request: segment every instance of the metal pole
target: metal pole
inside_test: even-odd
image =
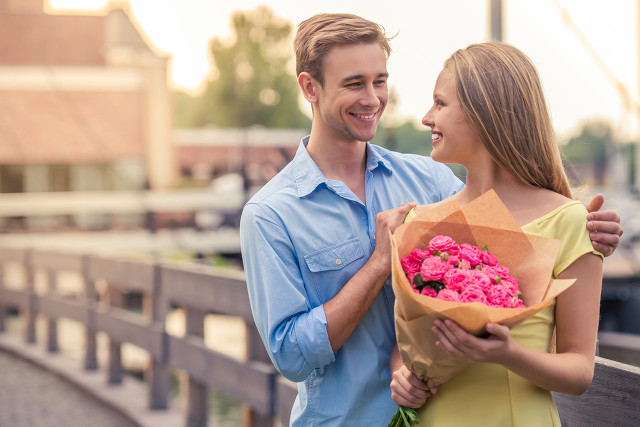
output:
[[[633,168],[632,168],[634,175],[631,181],[632,189],[637,192],[640,192],[640,141],[636,139],[635,148],[635,164]],[[640,95],[640,0],[637,0],[636,5],[636,14],[637,22],[636,26],[637,38],[638,41],[637,46],[636,60],[637,62],[638,90]],[[637,114],[637,118],[640,123],[640,114]],[[634,109],[637,113],[638,113],[638,109]]]
[[[503,41],[503,33],[502,29],[503,25],[502,0],[489,0],[490,14],[489,12],[490,20],[490,41]]]

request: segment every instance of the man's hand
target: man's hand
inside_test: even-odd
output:
[[[607,256],[611,255],[615,250],[620,242],[620,238],[623,234],[623,230],[620,224],[620,216],[615,212],[610,210],[604,211],[599,211],[604,202],[604,196],[601,194],[597,194],[586,207],[588,212],[587,219],[587,229],[591,232],[590,237],[593,247]]]
[[[376,219],[375,248],[370,259],[375,261],[380,266],[386,266],[387,276],[391,271],[391,246],[388,232],[393,232],[398,226],[402,225],[409,211],[417,205],[416,201],[404,204],[397,208],[390,209],[377,214]]]
[[[403,365],[397,370],[392,373],[392,380],[390,384],[392,400],[400,406],[405,406],[411,408],[421,408],[429,397],[437,392],[437,387],[429,389],[427,385],[414,376],[407,367]]]

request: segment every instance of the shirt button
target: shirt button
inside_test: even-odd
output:
[[[342,260],[338,258],[335,260],[335,264],[337,265],[341,265],[342,261]]]

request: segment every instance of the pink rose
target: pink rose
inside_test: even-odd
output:
[[[495,266],[491,266],[496,275],[503,277],[503,278],[509,275],[509,269],[503,265],[497,264]]]
[[[511,276],[507,275],[503,277],[500,283],[507,287],[511,293],[511,294],[516,295],[519,290],[519,285],[516,279]]]
[[[491,252],[487,251],[481,251],[481,259],[484,264],[486,264],[490,266],[494,266],[498,264],[498,260],[497,259]]]
[[[472,267],[470,262],[466,259],[459,259],[459,261],[457,265],[459,269],[469,270]]]
[[[443,289],[438,292],[437,297],[439,299],[449,301],[460,302],[460,294],[456,291],[449,289]]]
[[[420,263],[416,262],[414,258],[410,256],[405,256],[401,260],[402,267],[411,284],[414,276],[419,272],[420,268]]]
[[[489,275],[482,271],[477,269],[473,269],[468,271],[469,280],[472,284],[480,286],[484,291],[491,285],[492,281]]]
[[[472,267],[477,266],[481,261],[481,251],[476,247],[466,243],[462,243],[464,244],[459,245],[459,254],[460,258],[469,261]]]
[[[424,282],[431,280],[438,281],[443,281],[444,274],[449,270],[449,265],[443,261],[440,257],[436,256],[430,256],[424,260],[420,268],[420,273]]]
[[[483,304],[487,302],[487,297],[482,288],[478,285],[470,285],[465,288],[462,292],[460,296],[460,302],[479,302]]]
[[[441,253],[444,252],[448,252],[452,247],[456,245],[456,242],[452,238],[448,236],[438,235],[431,239],[428,245],[428,249],[431,253],[435,253],[437,251]]]
[[[525,308],[525,307],[522,300],[521,299],[517,297],[513,297],[512,302],[511,308]]]
[[[430,296],[428,297],[436,298],[438,294],[437,293],[433,288],[428,287],[424,287],[421,291],[421,295]]]
[[[459,263],[460,259],[460,258],[456,253],[455,255],[451,254],[450,254],[447,259],[448,264],[452,265],[450,266],[455,266]]]
[[[426,258],[431,255],[428,250],[423,250],[418,248],[414,248],[410,253],[408,256],[409,257],[419,264],[421,263],[424,258]]]
[[[447,271],[443,278],[443,283],[445,284],[445,288],[453,291],[460,292],[468,283],[468,270],[457,269],[455,268]]]
[[[502,284],[501,282],[490,287],[486,292],[489,305],[496,307],[511,308],[513,304],[513,295],[510,291],[509,287]]]

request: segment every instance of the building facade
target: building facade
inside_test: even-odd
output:
[[[0,0],[0,146],[0,193],[72,191],[138,190],[143,188],[166,189],[174,186],[178,178],[178,166],[172,139],[173,123],[171,97],[167,84],[167,57],[155,53],[131,18],[125,4],[112,2],[105,10],[91,14],[62,14],[45,10],[44,0]]]

